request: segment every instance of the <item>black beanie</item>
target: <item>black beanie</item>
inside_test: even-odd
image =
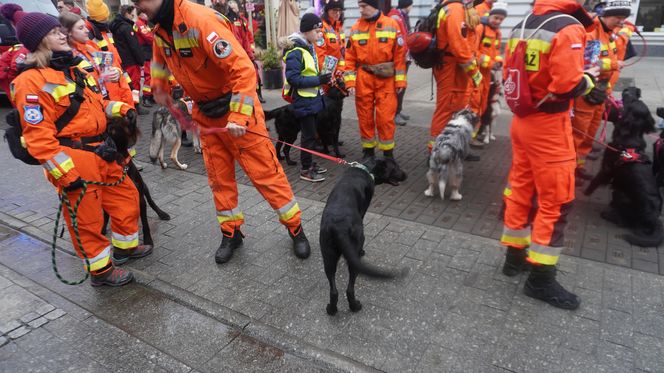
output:
[[[412,5],[413,5],[413,0],[399,0],[397,8],[400,9],[404,9]]]
[[[379,0],[359,0],[358,3],[364,3],[376,9],[380,9],[379,2]]]
[[[604,17],[612,16],[616,16],[629,17],[631,13],[631,1],[627,0],[616,0],[612,1],[607,1],[605,6],[600,16],[606,16]]]
[[[326,12],[332,9],[344,9],[344,1],[342,0],[325,0],[324,11]]]
[[[307,32],[312,30],[316,28],[322,28],[322,20],[316,15],[312,13],[307,13],[303,15],[303,16],[300,22],[300,32]]]

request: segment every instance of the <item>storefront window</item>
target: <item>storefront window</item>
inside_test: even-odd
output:
[[[636,26],[642,27],[642,31],[649,32],[664,32],[664,2],[661,0],[641,0],[636,21]]]

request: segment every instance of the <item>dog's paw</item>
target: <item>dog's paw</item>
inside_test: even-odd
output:
[[[484,145],[485,144],[489,144],[490,142],[490,136],[485,136],[483,140]]]
[[[452,191],[450,195],[450,200],[453,201],[458,201],[462,200],[462,195],[457,191]]]
[[[326,311],[328,315],[334,316],[338,311],[337,307],[336,305],[328,304],[326,307]]]
[[[160,163],[161,168],[163,169],[167,169],[168,166],[166,162],[161,162],[163,163]]]
[[[434,193],[432,189],[428,189],[424,191],[424,195],[428,197],[433,197],[434,195]]]
[[[490,135],[489,137],[491,141],[495,141],[496,139],[497,138],[493,135]]]
[[[352,313],[353,312],[357,312],[361,310],[362,309],[362,305],[360,301],[354,300],[356,301],[350,302],[349,303],[349,307]]]
[[[186,164],[182,164],[177,167],[181,170],[186,170],[188,167],[188,165]]]
[[[168,213],[162,212],[157,214],[160,220],[162,220],[167,221],[171,219],[170,215]]]

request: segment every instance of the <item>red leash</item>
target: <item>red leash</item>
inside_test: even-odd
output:
[[[589,138],[593,141],[608,149],[616,152],[621,154],[621,156],[627,159],[631,159],[632,157],[630,154],[625,151],[622,151],[607,144],[598,140],[582,131],[576,128],[572,127],[573,130]]]
[[[168,109],[171,114],[181,125],[182,129],[189,130],[195,130],[197,126],[201,133],[207,134],[228,132],[228,128],[204,128],[196,125],[186,117],[178,107],[173,104],[169,104]],[[267,135],[247,129],[246,130],[247,132],[258,136],[266,138],[274,142],[278,142],[319,157],[339,164],[348,165],[352,163],[339,158],[295,145],[281,140],[274,139]]]

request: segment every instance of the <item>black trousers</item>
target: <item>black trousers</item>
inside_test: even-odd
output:
[[[405,94],[406,89],[403,89],[397,96],[397,109],[396,114],[399,114],[402,110],[403,101]],[[408,73],[409,67],[411,63],[410,61],[407,61],[406,66],[406,74]]]
[[[300,146],[306,149],[313,149],[315,144],[316,128],[316,119],[315,115],[309,115],[299,118],[299,122],[301,130],[301,137]],[[312,165],[312,156],[309,152],[300,151],[300,160],[302,169],[305,170],[309,169]]]

